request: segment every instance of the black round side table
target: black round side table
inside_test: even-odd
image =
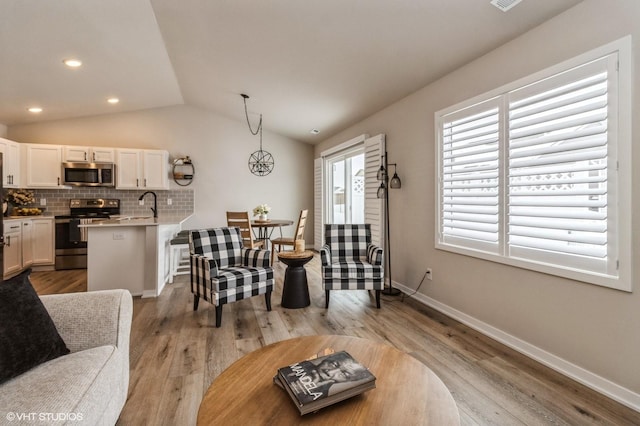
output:
[[[300,253],[292,251],[284,251],[278,253],[278,258],[287,265],[283,287],[281,306],[285,308],[294,309],[303,308],[310,305],[310,300],[306,272],[304,265],[313,258],[313,251],[307,250]]]

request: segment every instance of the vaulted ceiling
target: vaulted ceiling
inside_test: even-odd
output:
[[[237,120],[245,120],[241,93],[249,94],[248,108],[253,121],[263,113],[265,129],[308,143],[320,141],[409,94],[573,6],[582,0],[524,0],[505,13],[486,0],[77,0],[51,1],[31,0],[1,0],[0,5],[0,124],[11,125],[183,104],[195,105]],[[82,66],[72,70],[62,63],[69,58],[81,59]],[[36,115],[26,109],[38,105],[44,110]],[[120,98],[117,104],[106,103],[108,97]],[[310,133],[311,128],[321,131],[317,136]]]

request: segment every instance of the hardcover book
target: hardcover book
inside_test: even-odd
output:
[[[344,351],[341,351],[313,359],[302,361],[286,367],[280,368],[274,380],[275,384],[285,389],[302,415],[318,410],[327,406],[362,393],[375,387],[376,377],[364,366],[355,360],[351,355]]]

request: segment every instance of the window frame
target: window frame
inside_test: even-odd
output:
[[[632,292],[631,223],[631,114],[632,72],[631,37],[627,36],[551,67],[434,113],[435,130],[436,180],[435,248],[469,256],[615,289]],[[612,247],[617,259],[617,274],[599,273],[580,269],[574,266],[560,266],[537,260],[510,257],[507,242],[508,220],[506,212],[509,186],[504,180],[508,170],[509,128],[509,93],[612,54],[617,54],[617,94],[613,108],[617,117],[617,126],[609,130],[609,139],[607,143],[608,155],[615,156],[616,162],[608,161],[609,175],[615,174],[614,182],[607,190],[616,206],[614,225]],[[444,242],[442,236],[443,181],[444,165],[443,127],[446,116],[461,110],[496,100],[500,106],[499,150],[500,154],[499,167],[499,249],[491,252],[478,247],[466,246]]]

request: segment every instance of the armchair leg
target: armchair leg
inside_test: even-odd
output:
[[[328,308],[329,304],[330,294],[330,290],[325,290],[325,308]]]
[[[272,310],[271,305],[271,296],[272,292],[270,291],[269,291],[265,293],[265,299],[267,310],[267,311],[271,311]]]
[[[380,300],[381,290],[375,290],[376,304],[377,308],[380,309]]]
[[[199,302],[199,296],[195,294],[194,295],[194,300],[193,309],[195,312],[198,308]]]
[[[215,306],[216,318],[216,328],[219,328],[221,325],[222,313],[222,309],[223,305],[221,304]]]

